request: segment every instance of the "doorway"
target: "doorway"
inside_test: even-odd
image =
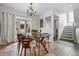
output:
[[[55,15],[54,20],[54,41],[58,39],[58,34],[59,22],[59,17]]]
[[[15,31],[15,37],[17,41],[17,33],[22,33],[23,34],[27,33],[28,29],[29,27],[30,29],[29,20],[18,19],[16,20]]]
[[[25,32],[25,23],[26,21],[21,20],[17,20],[16,23],[16,33],[22,32],[21,33]]]

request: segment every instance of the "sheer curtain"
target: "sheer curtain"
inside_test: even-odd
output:
[[[1,39],[0,44],[5,44],[10,43],[14,41],[15,28],[15,15],[11,13],[4,11],[0,12],[1,17],[0,15],[1,19]]]

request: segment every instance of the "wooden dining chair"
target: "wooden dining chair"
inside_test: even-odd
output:
[[[31,56],[32,51],[31,50],[32,46],[31,48],[30,43],[32,42],[32,38],[30,37],[23,36],[22,39],[22,47],[20,55],[21,56],[24,50],[24,56],[26,56],[26,51],[28,48]],[[35,47],[33,47],[34,52],[34,56],[35,54],[36,56]]]

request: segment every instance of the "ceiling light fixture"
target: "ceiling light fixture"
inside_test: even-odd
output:
[[[32,17],[36,15],[37,15],[37,14],[33,6],[33,3],[30,3],[30,5],[27,10],[27,12],[26,10],[27,16]]]

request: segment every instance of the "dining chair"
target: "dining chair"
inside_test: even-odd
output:
[[[29,49],[30,56],[32,54],[32,50],[31,49],[33,48],[34,52],[34,55],[36,55],[35,46],[33,47],[32,48],[30,44],[32,42],[32,38],[30,37],[23,36],[22,39],[22,47],[20,55],[21,56],[24,50],[24,56],[26,56],[26,50]]]

